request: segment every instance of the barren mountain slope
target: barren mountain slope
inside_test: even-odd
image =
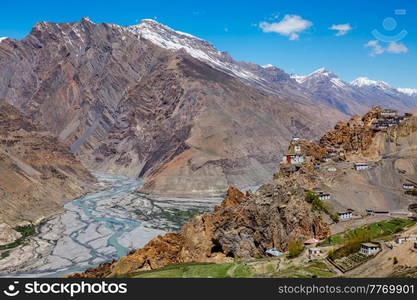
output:
[[[96,181],[86,168],[76,159],[68,147],[60,142],[49,133],[39,131],[27,117],[8,104],[2,103],[0,108],[0,223],[15,225],[24,221],[37,222],[43,218],[60,211],[65,203],[81,195],[87,191],[88,185]]]
[[[80,23],[37,23],[30,35],[21,41],[7,40],[0,43],[0,97],[29,114],[38,124],[54,133],[71,148],[86,165],[102,171],[148,178],[142,191],[152,193],[179,196],[210,196],[224,193],[230,183],[240,186],[258,184],[272,174],[274,165],[291,136],[295,134],[310,138],[316,137],[338,119],[345,117],[342,113],[317,104],[305,97],[271,95],[246,85],[242,81],[190,56],[182,50],[176,52],[160,48],[134,34],[125,28],[109,24],[95,24],[85,18]]]

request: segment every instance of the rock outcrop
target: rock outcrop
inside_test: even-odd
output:
[[[338,122],[334,128],[334,129],[325,134],[320,140],[320,146],[332,149],[336,148],[341,149],[351,154],[357,153],[356,154],[368,155],[367,151],[369,150],[374,138],[376,134],[372,127],[372,123],[377,120],[381,111],[380,107],[375,107],[362,117],[358,115],[353,116],[348,122]]]
[[[37,223],[42,219],[60,211],[65,203],[87,192],[96,180],[90,173],[74,156],[70,149],[51,134],[40,130],[23,114],[9,104],[0,102],[0,223],[6,223],[10,225],[16,225],[27,221]]]

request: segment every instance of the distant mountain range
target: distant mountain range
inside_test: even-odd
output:
[[[377,105],[389,108],[397,109],[401,111],[408,111],[416,106],[417,94],[415,90],[409,89],[397,89],[382,81],[371,80],[365,77],[360,77],[349,83],[343,81],[333,73],[323,68],[322,68],[306,76],[291,75],[294,79],[311,93],[314,100],[324,103],[341,111],[349,115],[366,112],[372,105]]]
[[[377,81],[362,77],[358,78],[350,83],[346,83],[330,71],[322,68],[306,76],[291,75],[272,65],[261,66],[251,63],[236,61],[225,52],[221,52],[208,42],[188,34],[174,30],[153,20],[147,19],[136,25],[127,27],[133,32],[159,46],[167,49],[184,51],[195,58],[205,62],[218,69],[236,77],[255,87],[263,89],[273,94],[301,97],[308,97],[337,109],[347,114],[364,113],[373,105],[380,105],[405,111],[416,106],[417,94],[417,89],[401,88],[396,89],[382,81]]]
[[[21,40],[3,39],[0,43],[0,98],[21,110],[39,126],[58,136],[60,141],[68,145],[84,164],[97,171],[144,177],[145,183],[142,192],[171,196],[212,196],[224,193],[230,183],[239,187],[259,184],[272,175],[282,152],[293,135],[299,135],[308,139],[315,139],[339,120],[348,118],[350,114],[366,112],[372,104],[404,110],[414,109],[417,100],[411,90],[399,90],[383,85],[365,84],[365,80],[347,84],[330,72],[322,69],[304,77],[291,75],[271,65],[261,66],[251,63],[236,61],[226,53],[218,51],[208,42],[183,32],[176,31],[153,20],[143,20],[140,24],[126,27],[107,23],[96,24],[84,17],[80,22],[58,24],[45,22],[36,24],[28,36]]]

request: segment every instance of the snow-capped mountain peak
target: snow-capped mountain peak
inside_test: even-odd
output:
[[[139,24],[127,27],[131,30],[134,31],[135,27],[137,29],[139,28],[142,34],[146,35],[146,31],[149,30],[153,31],[158,30],[161,34],[164,33],[174,34],[182,37],[183,38],[194,39],[202,41],[204,41],[197,37],[187,33],[175,30],[167,26],[160,23],[153,19],[143,19]]]
[[[0,37],[0,42],[1,42],[6,39],[8,38],[6,37]]]
[[[205,62],[216,68],[246,80],[257,81],[261,79],[256,74],[247,69],[240,66],[226,53],[215,49],[213,45],[206,41],[190,34],[175,30],[152,19],[144,19],[139,24],[127,27],[128,30],[141,37],[150,41],[160,47],[176,51],[181,49],[185,51],[190,55],[195,58]]]
[[[236,77],[252,86],[257,86],[271,93],[277,93],[277,82],[283,81],[287,82],[291,81],[288,74],[273,65],[260,66],[256,64],[236,61],[226,52],[222,52],[216,49],[211,43],[187,33],[175,30],[152,19],[144,19],[139,24],[126,27],[126,29],[138,36],[151,42],[160,47],[174,51],[182,50],[191,56],[210,65],[210,66],[235,77]]]
[[[328,84],[339,88],[343,88],[346,87],[346,83],[344,82],[332,72],[324,68],[321,68],[305,76],[293,75],[290,76],[299,83],[307,87],[312,87],[310,86],[315,85],[319,82],[323,83],[328,82]]]
[[[389,84],[383,81],[372,80],[366,77],[359,77],[351,82],[351,85],[358,87],[378,87],[382,89],[390,89],[391,87]]]

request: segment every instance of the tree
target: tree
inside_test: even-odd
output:
[[[304,249],[304,246],[302,242],[301,241],[297,241],[291,240],[288,247],[289,255],[287,255],[291,258],[294,258],[300,255]]]

